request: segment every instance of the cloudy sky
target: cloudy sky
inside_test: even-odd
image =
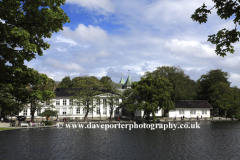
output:
[[[240,43],[234,44],[236,52],[223,58],[215,54],[215,46],[207,41],[208,35],[215,34],[219,30],[224,28],[231,29],[235,27],[232,20],[225,21],[220,19],[216,14],[216,10],[213,10],[208,22],[201,25],[190,18],[194,11],[203,4],[203,0],[194,1],[192,0],[67,0],[65,5],[60,7],[66,12],[70,19],[70,23],[64,24],[63,30],[57,33],[54,33],[50,39],[45,39],[50,45],[50,49],[44,51],[43,56],[37,56],[37,58],[27,63],[28,66],[48,75],[58,81],[60,81],[66,76],[73,78],[78,76],[89,75],[98,77],[107,76],[111,77],[113,81],[119,82],[122,74],[125,81],[129,70],[133,81],[139,81],[141,76],[147,71],[153,71],[159,66],[165,65],[178,66],[184,70],[193,80],[199,79],[201,75],[212,69],[220,69],[229,73],[231,85],[240,87]],[[212,1],[207,0],[205,3],[210,9],[213,5]]]

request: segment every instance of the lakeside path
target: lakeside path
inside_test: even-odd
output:
[[[232,121],[232,118],[226,118],[228,119],[221,117],[217,117],[205,119],[189,119],[185,118],[184,120],[179,119],[179,118],[175,120],[175,119],[166,117],[166,118],[159,118],[157,119],[161,121],[157,122],[163,123],[174,122],[172,123],[179,122],[183,122],[181,123],[188,122],[196,122],[213,121]],[[11,123],[0,122],[0,131],[5,131],[15,129],[21,129],[38,128],[43,128],[56,127],[56,124],[43,126],[27,127],[22,127],[18,125],[18,126],[11,127],[10,124]],[[89,124],[91,121],[91,124],[117,124],[119,123],[119,121],[113,120],[109,123],[109,120],[101,120],[103,121],[97,120],[90,120],[87,122],[64,122],[66,123],[61,122],[57,122],[65,125],[66,124]],[[120,119],[120,123],[125,124],[133,124],[134,122],[137,123],[141,122],[144,123],[143,121],[137,121],[131,120],[129,121],[125,120],[121,120]],[[234,119],[234,121],[237,121],[237,119]]]

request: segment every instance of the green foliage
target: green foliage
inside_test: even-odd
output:
[[[210,97],[211,106],[212,104],[213,108],[218,108],[222,114],[222,115],[228,111],[232,106],[233,98],[231,94],[231,89],[229,84],[227,83],[220,82],[216,84],[211,86],[209,89],[209,90],[211,93],[209,99]]]
[[[226,56],[227,51],[228,52],[233,53],[235,52],[233,45],[232,47],[232,43],[239,41],[240,33],[237,29],[236,30],[238,24],[240,24],[240,14],[239,9],[240,11],[240,6],[239,1],[235,0],[230,0],[226,1],[220,0],[214,0],[212,1],[216,4],[210,9],[205,9],[208,7],[204,4],[194,12],[194,14],[190,17],[195,21],[196,21],[200,23],[206,23],[207,21],[207,14],[211,14],[211,10],[214,8],[217,9],[217,13],[220,18],[223,19],[227,20],[229,18],[234,15],[233,22],[235,25],[235,29],[228,31],[230,30],[225,29],[225,28],[219,31],[218,31],[217,35],[213,34],[214,35],[209,35],[208,42],[209,40],[212,44],[216,44],[216,51],[215,49],[216,54],[222,56],[222,57]]]
[[[69,93],[74,93],[74,97],[73,95],[71,99],[76,99],[75,104],[82,104],[86,110],[84,121],[86,121],[89,111],[93,111],[93,110],[95,107],[96,106],[92,104],[93,100],[94,99],[96,95],[103,93],[102,90],[102,85],[98,79],[99,78],[97,78],[93,76],[89,77],[90,76],[86,76],[82,77],[75,77],[72,81],[73,86],[74,90],[69,90]]]
[[[132,85],[132,89],[137,91],[134,93],[139,96],[138,101],[135,103],[140,106],[138,107],[145,111],[143,113],[149,117],[151,113],[152,114],[155,122],[155,113],[157,110],[163,108],[167,113],[170,109],[174,108],[174,104],[171,99],[171,95],[173,91],[172,86],[172,85],[167,79],[160,77],[154,77],[150,75],[150,76],[145,77],[145,79],[143,76],[139,82],[134,82]],[[134,108],[137,105],[133,105]]]
[[[7,84],[11,84],[17,87],[23,84],[34,83],[34,79],[32,73],[33,70],[28,68],[24,63],[25,60],[29,61],[36,57],[36,55],[43,56],[43,50],[47,50],[50,46],[48,43],[43,41],[43,38],[51,38],[52,33],[63,29],[63,24],[70,21],[68,17],[60,7],[60,6],[64,4],[65,0],[30,0],[0,0],[0,19],[6,22],[4,23],[0,22],[0,29],[1,33],[0,40],[0,69],[1,67],[0,76],[0,83]]]
[[[69,76],[65,76],[62,80],[58,85],[57,88],[71,88],[72,86],[72,82]]]
[[[196,97],[200,100],[206,100],[211,103],[210,96],[212,92],[212,90],[210,90],[211,87],[219,83],[220,82],[227,83],[229,85],[231,84],[228,81],[228,77],[229,77],[227,72],[224,72],[220,69],[214,69],[216,70],[211,70],[207,72],[207,74],[202,75],[197,81],[197,93],[198,97]]]
[[[35,83],[30,84],[26,85],[22,85],[18,88],[17,92],[13,92],[14,90],[11,91],[13,96],[16,97],[22,102],[26,104],[30,104],[31,120],[33,123],[34,121],[34,114],[36,110],[42,107],[40,103],[41,102],[43,101],[48,102],[54,97],[55,97],[54,88],[54,81],[51,79],[46,76],[48,75],[38,73],[38,72],[33,70],[31,74],[33,74]]]
[[[45,125],[50,125],[54,124],[50,121],[45,121],[45,123],[44,121]]]
[[[179,67],[171,66],[163,66],[158,68],[152,72],[146,72],[144,77],[152,75],[155,79],[156,78],[160,77],[168,79],[171,84],[172,82],[172,86],[174,91],[171,95],[171,99],[174,100],[191,100],[195,99],[196,95],[195,81],[191,80],[189,76],[185,74],[183,70]]]
[[[41,116],[47,116],[48,117],[53,116],[57,116],[58,111],[54,111],[49,109],[46,109],[45,111],[38,115]]]

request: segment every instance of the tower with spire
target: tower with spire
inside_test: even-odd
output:
[[[124,82],[123,77],[121,77],[121,79],[119,83],[120,84],[122,85],[122,89],[126,89],[131,88],[132,80],[130,76],[130,72],[128,69],[129,73],[128,77],[125,83]]]

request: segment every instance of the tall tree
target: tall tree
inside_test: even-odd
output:
[[[224,72],[220,69],[214,69],[216,70],[211,70],[207,72],[207,74],[202,75],[197,81],[197,98],[200,100],[206,100],[211,104],[210,96],[212,92],[212,90],[210,90],[211,87],[219,83],[220,82],[226,83],[226,84],[230,85],[230,82],[228,80],[229,76],[227,72]]]
[[[235,86],[231,88],[231,92],[232,90],[231,95],[233,100],[232,103],[232,107],[227,111],[227,115],[230,116],[236,115],[234,116],[239,119],[240,117],[240,89]]]
[[[160,66],[162,67],[157,67],[157,69],[151,72],[146,72],[144,76],[145,77],[152,75],[154,79],[155,78],[159,78],[160,77],[168,79],[171,84],[172,82],[172,86],[174,91],[171,96],[172,100],[191,100],[195,99],[196,96],[195,81],[191,80],[189,76],[185,74],[183,70],[179,67],[171,66]]]
[[[89,77],[90,76],[86,76],[82,77],[77,77],[72,80],[74,89],[70,89],[69,92],[70,93],[74,93],[74,94],[71,99],[75,99],[77,100],[73,103],[78,103],[83,105],[83,109],[86,110],[84,121],[86,121],[88,116],[89,112],[93,112],[95,106],[93,103],[93,101],[96,95],[103,93],[102,90],[102,86],[100,82],[97,78],[93,76]]]
[[[60,7],[62,5],[64,5],[65,0],[8,0],[0,0],[0,34],[1,32],[0,41],[0,83],[7,84],[14,84],[16,88],[22,84],[26,85],[30,83],[35,83],[31,77],[32,70],[28,68],[24,63],[25,60],[29,61],[36,57],[36,55],[42,56],[43,54],[42,48],[44,50],[49,49],[50,45],[46,42],[44,42],[43,38],[51,38],[52,33],[63,29],[63,24],[70,21],[68,17]]]
[[[26,86],[27,85],[23,85],[19,87],[17,92],[13,94],[14,96],[19,97],[20,100],[26,104],[26,103],[30,104],[31,122],[34,122],[34,115],[37,109],[39,109],[42,105],[41,106],[40,102],[46,102],[50,103],[50,101],[54,96],[55,98],[54,87],[55,85],[53,80],[52,79],[47,77],[47,75],[38,73],[37,71],[33,71],[33,73],[31,73],[35,75],[35,83],[30,84]]]
[[[212,44],[216,44],[216,51],[215,49],[216,54],[222,56],[222,57],[226,56],[227,51],[228,52],[233,53],[235,52],[234,48],[232,44],[238,41],[239,41],[240,33],[237,29],[237,25],[240,24],[240,15],[239,11],[240,9],[240,5],[239,0],[214,0],[212,1],[216,4],[209,9],[207,9],[207,6],[203,3],[202,7],[197,8],[193,15],[191,17],[193,20],[199,22],[199,24],[204,23],[206,23],[208,18],[208,14],[211,14],[211,10],[215,8],[216,10],[217,8],[217,13],[220,18],[226,20],[230,18],[233,19],[233,23],[235,24],[235,28],[231,30],[229,30],[225,28],[221,30],[216,34],[210,35],[208,37],[208,41],[212,43]]]
[[[214,109],[218,109],[220,115],[225,115],[229,109],[230,110],[233,106],[233,98],[231,89],[229,84],[228,83],[220,82],[218,83],[213,85],[209,88],[210,94],[210,102]]]
[[[62,80],[58,85],[57,88],[71,88],[72,86],[72,82],[69,76],[65,76]]]
[[[120,104],[121,108],[127,109],[131,114],[132,118],[135,116],[134,114],[136,112],[134,111],[141,110],[139,111],[143,110],[143,102],[142,104],[140,98],[141,98],[139,94],[135,89],[130,88],[128,89],[127,89],[123,92],[122,97],[122,103]],[[138,82],[134,82],[132,83],[136,83]]]
[[[140,97],[138,102],[137,103],[141,106],[145,113],[148,117],[152,114],[154,122],[156,118],[155,115],[156,111],[161,109],[162,108],[163,108],[167,114],[170,109],[174,108],[174,104],[172,100],[171,101],[171,97],[172,91],[173,93],[172,85],[167,79],[159,77],[154,77],[150,75],[144,78],[142,77],[140,81],[132,84],[132,88],[136,90],[137,90],[138,93]]]

